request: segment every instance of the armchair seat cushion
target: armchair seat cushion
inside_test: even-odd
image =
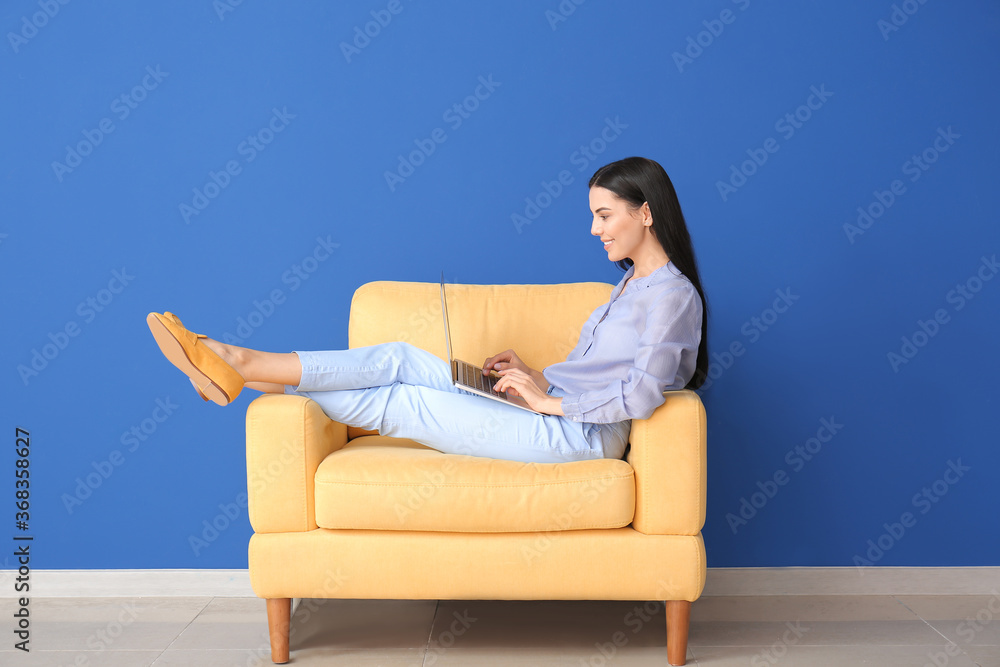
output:
[[[549,464],[526,463],[463,455],[445,454],[411,440],[374,435],[356,437],[321,461],[315,476],[315,519],[320,528],[466,532],[540,532],[624,527],[633,522],[636,485],[632,467],[624,460],[605,459]]]

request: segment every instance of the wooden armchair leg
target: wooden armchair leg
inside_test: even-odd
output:
[[[667,651],[669,665],[682,666],[686,664],[686,659],[690,621],[691,602],[682,600],[667,600],[666,605]]]
[[[291,598],[279,598],[275,599],[267,599],[267,613],[272,662],[279,664],[287,663],[289,659],[289,630],[291,606]]]

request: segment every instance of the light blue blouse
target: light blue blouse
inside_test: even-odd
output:
[[[583,326],[578,343],[564,361],[549,366],[542,371],[549,384],[548,394],[563,397],[562,409],[566,417],[574,421],[593,423],[614,423],[647,418],[665,401],[663,391],[682,389],[694,375],[698,348],[701,340],[702,304],[697,291],[689,280],[670,261],[649,275],[632,280],[623,291],[624,284],[635,273],[632,265],[612,292],[609,302],[595,309]]]

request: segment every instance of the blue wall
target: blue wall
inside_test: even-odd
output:
[[[204,403],[155,347],[143,319],[152,309],[177,311],[193,329],[275,351],[345,347],[349,301],[359,284],[380,280],[448,281],[480,284],[618,281],[621,275],[589,232],[586,181],[599,165],[634,154],[655,158],[671,173],[692,233],[711,307],[712,384],[703,393],[709,416],[710,468],[706,540],[710,566],[996,565],[997,355],[1000,238],[995,211],[1000,12],[994,2],[760,2],[459,2],[241,3],[204,0],[156,5],[16,0],[3,6],[0,265],[4,318],[3,534],[13,533],[14,427],[31,431],[31,518],[37,568],[231,568],[246,567],[244,417],[250,391],[228,410]]]

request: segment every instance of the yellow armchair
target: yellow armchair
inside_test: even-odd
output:
[[[289,618],[292,598],[666,600],[667,652],[670,665],[685,665],[691,603],[702,594],[707,569],[702,535],[706,506],[706,422],[704,408],[696,392],[684,390],[665,393],[665,401],[648,420],[633,420],[627,459],[538,464],[445,454],[409,440],[388,437],[330,420],[313,400],[297,395],[265,394],[251,402],[246,417],[249,514],[254,533],[249,544],[249,573],[255,594],[266,599],[273,663],[289,660]],[[602,282],[554,285],[447,285],[454,356],[475,363],[511,346],[530,367],[541,369],[564,358],[574,346],[586,317],[609,298],[613,286]],[[446,359],[439,284],[379,281],[360,286],[351,302],[349,347],[404,340]]]

